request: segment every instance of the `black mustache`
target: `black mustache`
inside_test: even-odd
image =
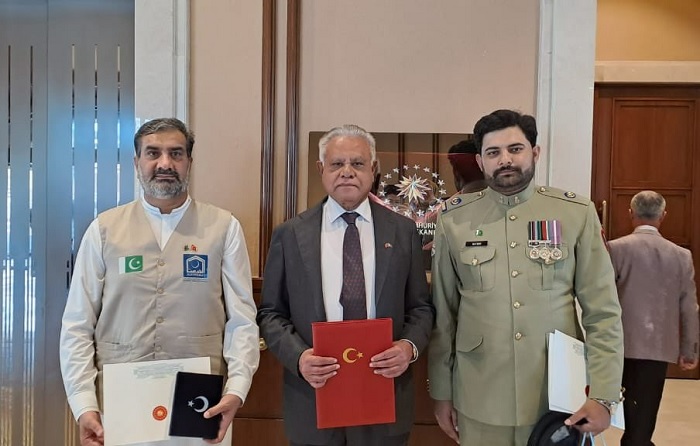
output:
[[[511,166],[506,166],[498,169],[494,172],[494,176],[496,176],[503,172],[523,172],[519,168]]]

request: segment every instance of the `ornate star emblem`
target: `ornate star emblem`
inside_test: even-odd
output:
[[[403,177],[399,185],[399,196],[405,197],[410,202],[424,200],[427,194],[431,189],[427,181],[423,178],[419,177],[415,174],[408,177]]]

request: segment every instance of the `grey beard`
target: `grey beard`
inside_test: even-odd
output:
[[[146,196],[150,196],[159,199],[168,199],[176,197],[187,191],[188,185],[189,175],[182,180],[178,177],[176,177],[171,181],[159,181],[154,178],[146,181],[143,177],[141,170],[138,168],[138,178]]]

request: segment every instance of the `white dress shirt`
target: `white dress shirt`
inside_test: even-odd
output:
[[[346,212],[333,198],[329,197],[323,208],[323,212],[321,232],[321,259],[322,289],[327,321],[336,321],[343,320],[343,308],[340,302],[343,278],[343,242],[345,231],[348,225],[341,216]],[[367,318],[376,318],[375,293],[375,247],[374,228],[369,200],[365,199],[353,212],[357,212],[359,216],[355,223],[359,232],[363,263],[367,310]]]

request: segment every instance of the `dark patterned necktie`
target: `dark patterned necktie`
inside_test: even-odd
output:
[[[347,222],[347,227],[345,231],[343,243],[343,281],[340,299],[340,302],[343,307],[343,320],[367,319],[365,284],[365,279],[363,270],[362,255],[359,234],[355,221],[359,215],[357,212],[346,212],[341,216]]]

